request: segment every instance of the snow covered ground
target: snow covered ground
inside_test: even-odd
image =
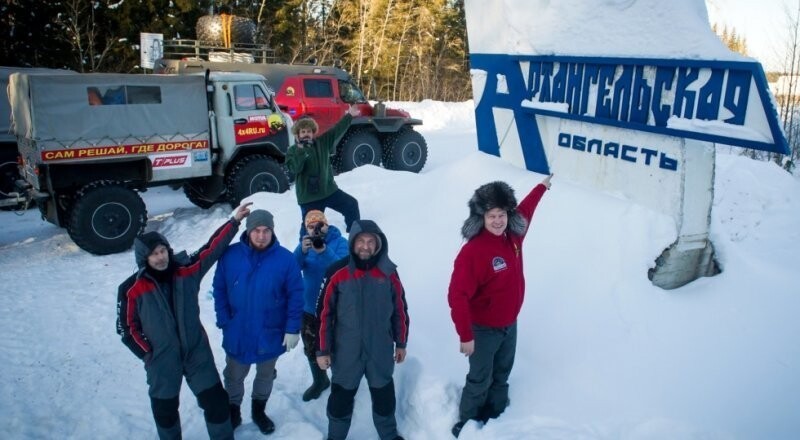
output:
[[[464,427],[462,439],[800,439],[800,290],[797,286],[797,263],[800,259],[800,182],[774,165],[718,153],[711,232],[723,273],[668,292],[653,286],[645,276],[657,255],[676,238],[671,219],[613,196],[577,186],[556,175],[537,212],[525,244],[527,295],[519,321],[517,360],[511,378],[511,405],[501,418],[481,427],[473,422]],[[155,438],[142,364],[120,342],[115,332],[116,286],[135,270],[132,252],[100,257],[87,254],[71,242],[65,231],[40,220],[36,209],[22,216],[0,211],[0,334],[0,439]],[[509,182],[520,197],[545,176],[518,169],[497,158],[477,152],[472,103],[425,102],[399,104],[426,122],[421,129],[429,144],[430,157],[422,174],[410,174],[366,166],[336,178],[340,186],[359,199],[363,217],[373,219],[384,229],[407,292],[411,322],[408,360],[396,368],[399,430],[408,439],[446,439],[453,424],[467,366],[449,316],[446,295],[453,259],[462,243],[458,230],[468,213],[466,202],[476,186],[498,178]],[[319,400],[304,404],[299,397],[312,380],[300,349],[279,358],[277,380],[267,410],[278,426],[271,439],[320,439],[325,435],[327,390]],[[207,211],[192,206],[181,193],[162,188],[144,194],[150,216],[149,227],[166,235],[177,249],[195,250],[232,211],[221,204]],[[274,213],[278,238],[285,247],[295,248],[300,213],[292,191],[282,194],[256,194],[251,200]],[[181,415],[185,439],[206,439],[202,413],[185,385],[181,397]],[[221,372],[224,362],[220,331],[215,328],[209,275],[202,284],[201,313]],[[358,393],[350,439],[374,439],[368,391],[364,383]],[[249,400],[244,401],[245,424],[235,431],[239,439],[263,438],[249,418]],[[329,212],[331,221],[344,229],[341,215]]]

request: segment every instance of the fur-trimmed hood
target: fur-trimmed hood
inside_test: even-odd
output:
[[[495,181],[481,186],[477,189],[467,204],[471,213],[462,226],[462,236],[468,240],[479,234],[484,225],[484,214],[494,208],[499,208],[508,212],[508,222],[507,231],[519,235],[523,234],[527,226],[527,222],[523,216],[516,211],[517,203],[513,190],[507,183],[500,181]]]

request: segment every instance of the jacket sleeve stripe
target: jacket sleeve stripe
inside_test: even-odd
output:
[[[407,343],[409,325],[410,321],[407,312],[408,307],[405,297],[404,289],[397,273],[391,275],[391,281],[394,287],[395,295],[395,315],[397,316],[397,320],[393,324],[396,334],[394,335],[396,343],[404,348]]]
[[[176,273],[180,276],[188,276],[200,271],[208,258],[216,252],[221,243],[225,242],[229,243],[235,233],[236,228],[233,221],[228,221],[217,229],[206,244],[197,252],[196,261],[189,265],[184,267],[180,267]],[[211,263],[206,266],[210,267]]]
[[[126,293],[127,299],[127,308],[125,318],[130,335],[134,343],[145,353],[152,351],[150,346],[141,330],[138,315],[138,311],[136,303],[138,298],[151,291],[155,288],[149,283],[141,279],[136,281]]]
[[[330,345],[332,340],[331,329],[336,306],[335,302],[335,292],[337,288],[337,284],[348,278],[348,272],[346,267],[335,272],[331,278],[325,282],[321,299],[318,306],[320,323],[318,342],[318,352],[329,353],[331,349]]]

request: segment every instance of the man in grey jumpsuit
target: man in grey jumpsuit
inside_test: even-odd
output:
[[[180,439],[182,434],[179,413],[179,394],[184,376],[203,411],[210,439],[233,440],[233,432],[229,418],[228,395],[221,384],[207,336],[199,317],[198,295],[202,278],[222,254],[236,233],[241,220],[249,214],[248,203],[239,207],[233,217],[215,231],[206,244],[190,257],[183,252],[176,255],[165,237],[154,231],[140,235],[134,242],[134,254],[139,270],[119,286],[117,306],[117,333],[122,336],[122,341],[144,364],[153,414],[160,439]]]
[[[345,440],[349,431],[354,405],[354,400],[361,378],[366,376],[372,400],[373,421],[381,440],[403,440],[398,434],[395,416],[395,395],[393,379],[394,363],[401,363],[405,359],[409,324],[405,294],[394,264],[388,257],[388,243],[386,237],[374,222],[369,220],[356,220],[351,226],[349,243],[350,255],[332,264],[326,272],[317,307],[320,325],[317,347],[317,363],[324,370],[332,368],[331,391],[327,406],[329,440]]]

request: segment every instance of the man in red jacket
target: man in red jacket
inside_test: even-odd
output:
[[[469,202],[470,215],[462,227],[462,234],[466,241],[456,258],[449,288],[448,301],[451,308],[451,316],[460,340],[460,352],[469,357],[469,370],[459,406],[459,419],[452,429],[452,434],[457,438],[465,423],[471,419],[485,422],[500,415],[508,405],[508,379],[514,362],[517,330],[516,321],[523,302],[525,288],[522,251],[522,244],[534,212],[545,191],[550,188],[551,174],[539,184],[517,205],[513,190],[508,184],[498,181],[483,185],[477,189]]]

